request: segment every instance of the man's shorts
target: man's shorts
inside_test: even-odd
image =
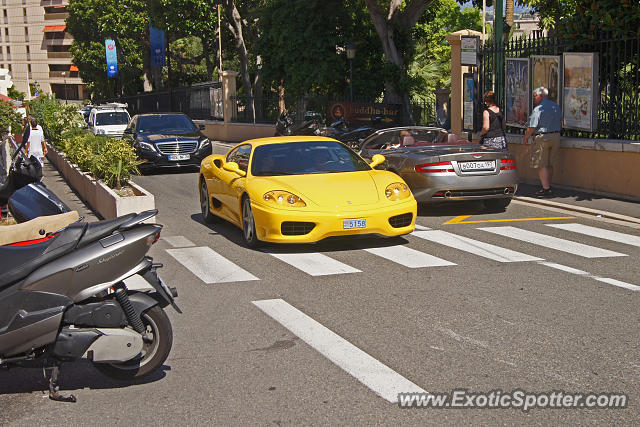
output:
[[[539,134],[534,136],[534,142],[531,151],[530,166],[533,168],[539,168],[553,166],[557,160],[560,144],[560,132],[553,133]]]

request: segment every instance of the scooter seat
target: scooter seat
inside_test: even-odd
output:
[[[137,216],[137,213],[132,213],[109,220],[104,220],[88,224],[85,232],[78,243],[77,247],[81,247],[107,236],[111,234],[121,226]]]

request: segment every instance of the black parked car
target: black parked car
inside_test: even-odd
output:
[[[150,114],[140,114],[133,117],[124,132],[123,139],[128,141],[133,145],[140,160],[144,162],[139,168],[144,171],[151,168],[189,166],[199,166],[202,160],[213,152],[210,140],[203,135],[200,131],[204,129],[204,125],[197,127],[188,116],[182,113],[152,113]]]

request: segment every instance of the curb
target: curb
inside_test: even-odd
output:
[[[521,196],[514,196],[512,200],[516,200],[524,202],[558,208],[566,210],[578,212],[594,216],[622,221],[640,225],[640,218],[637,218],[619,214],[593,209],[579,206],[556,202],[548,200]]]

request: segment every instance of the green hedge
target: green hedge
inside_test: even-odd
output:
[[[138,173],[137,167],[140,163],[132,146],[125,141],[93,135],[86,132],[76,132],[66,132],[62,142],[62,150],[66,155],[68,160],[78,166],[81,170],[91,173],[95,178],[103,180],[106,184],[113,188],[119,188],[130,179],[131,173]]]
[[[139,173],[137,167],[140,163],[137,159],[134,149],[125,141],[93,135],[84,130],[84,121],[81,114],[76,111],[80,108],[74,104],[60,104],[54,96],[42,96],[37,100],[33,101],[30,106],[30,113],[36,118],[43,128],[47,141],[58,149],[64,152],[70,162],[74,163],[83,171],[91,173],[96,179],[100,179],[113,188],[119,188],[129,180],[132,174]]]

